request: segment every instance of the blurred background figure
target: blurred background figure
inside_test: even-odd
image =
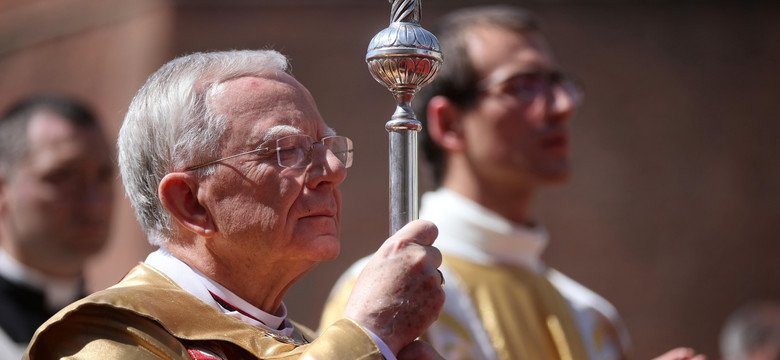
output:
[[[47,319],[62,307],[85,295],[84,272],[85,262],[103,248],[107,241],[112,213],[114,168],[112,152],[106,140],[96,117],[86,105],[64,96],[52,94],[38,94],[22,100],[11,106],[0,119],[0,359],[20,358],[35,330]]]
[[[720,337],[721,356],[723,360],[780,360],[780,303],[767,301],[759,301],[746,304],[737,309],[727,320],[722,330]]]
[[[444,254],[445,308],[424,336],[445,359],[513,360],[518,359],[627,359],[630,351],[628,332],[614,307],[606,299],[545,264],[541,257],[549,242],[548,230],[532,215],[534,201],[541,190],[568,182],[571,173],[569,125],[584,94],[576,80],[562,70],[534,16],[523,9],[507,6],[484,6],[457,10],[444,16],[434,30],[446,58],[437,78],[420,92],[415,101],[415,112],[423,124],[422,143],[438,189],[423,194],[419,217],[434,222],[440,230],[435,245]],[[321,324],[328,324],[340,315],[344,300],[362,264],[358,261],[336,285]],[[696,355],[689,349],[676,349],[660,359],[687,359]]]
[[[566,182],[570,175],[568,126],[583,95],[577,83],[561,70],[534,17],[524,10],[506,5],[460,9],[443,17],[434,32],[440,41],[445,60],[437,78],[420,92],[415,101],[416,112],[423,125],[423,147],[438,189],[422,196],[420,217],[434,222],[440,229],[435,245],[443,252],[446,302],[438,321],[426,332],[426,338],[446,359],[625,359],[629,346],[628,334],[613,306],[600,296],[544,264],[540,258],[548,243],[547,230],[532,217],[531,210],[536,193],[544,188]],[[342,307],[341,302],[358,269],[352,268],[337,287],[325,314],[334,317]]]

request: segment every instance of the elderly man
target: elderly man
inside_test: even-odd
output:
[[[547,230],[531,216],[533,199],[540,190],[566,181],[570,175],[568,126],[583,94],[574,80],[562,72],[548,43],[531,15],[519,8],[503,6],[485,6],[456,10],[441,19],[436,33],[446,59],[437,78],[420,92],[415,103],[423,128],[423,145],[439,188],[422,196],[420,217],[434,222],[441,232],[436,244],[443,252],[446,302],[439,319],[424,336],[447,359],[513,360],[520,359],[625,359],[629,349],[628,335],[613,306],[599,295],[543,263],[541,255],[548,243]],[[325,324],[342,310],[351,286],[365,261],[351,267],[335,287],[324,315]],[[664,355],[671,359],[695,356],[691,350],[681,348]]]
[[[20,359],[36,329],[55,313],[70,303],[86,295],[84,284],[84,268],[87,261],[104,247],[108,239],[113,203],[114,165],[110,149],[95,115],[85,104],[64,96],[52,94],[35,94],[20,100],[9,108],[0,119],[0,359]]]
[[[290,287],[320,262],[338,256],[341,200],[339,186],[352,162],[352,141],[329,128],[321,117],[309,92],[288,73],[288,59],[275,51],[234,51],[193,54],[172,61],[153,74],[134,98],[118,137],[119,165],[127,193],[152,244],[161,246],[118,284],[67,307],[39,329],[28,350],[28,359],[48,359],[72,356],[81,359],[364,359],[436,357],[427,345],[415,340],[436,318],[443,302],[442,280],[436,269],[442,258],[431,245],[438,232],[430,222],[419,221],[409,224],[382,245],[358,282],[342,317],[317,337],[289,320],[283,299]]]

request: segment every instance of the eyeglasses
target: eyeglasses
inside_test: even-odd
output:
[[[500,87],[500,91],[513,96],[525,102],[530,103],[542,97],[546,98],[552,94],[555,87],[560,88],[571,100],[575,106],[580,105],[584,97],[584,92],[578,81],[571,76],[567,74],[559,72],[532,72],[516,74],[511,76],[506,79],[490,84],[482,84],[479,88],[479,92],[486,92],[495,87]]]
[[[319,143],[323,145],[347,168],[351,167],[353,160],[353,153],[354,149],[352,140],[344,136],[328,136],[323,138],[318,141],[307,135],[299,134],[286,136],[275,140],[269,140],[261,144],[257,149],[229,156],[198,165],[188,167],[183,171],[188,171],[198,169],[204,167],[232,158],[253,153],[276,152],[278,165],[287,168],[305,168],[311,161],[311,155],[314,145]],[[275,141],[276,147],[272,148],[267,147],[267,143]]]

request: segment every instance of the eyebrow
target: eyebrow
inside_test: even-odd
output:
[[[287,135],[300,134],[304,132],[297,128],[290,125],[277,125],[272,127],[267,131],[263,137],[263,142],[277,138],[281,134]]]
[[[289,125],[277,125],[272,127],[267,131],[263,137],[262,142],[266,142],[270,140],[274,140],[278,138],[283,135],[283,136],[299,134],[303,134],[303,131],[293,126]],[[332,136],[337,134],[335,130],[329,127],[327,127],[324,132],[324,136]]]
[[[551,73],[560,72],[560,70],[556,68],[548,69],[546,70],[539,67],[531,67],[527,69],[516,69],[496,72],[478,82],[477,88],[481,90],[486,90],[492,87],[506,82],[510,80],[524,75],[544,73]]]

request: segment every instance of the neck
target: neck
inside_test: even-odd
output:
[[[223,286],[248,303],[269,314],[275,314],[280,307],[284,297],[294,283],[305,275],[313,266],[303,271],[292,271],[295,269],[289,269],[291,264],[287,264],[260,259],[250,264],[238,264],[210,251],[204,246],[196,246],[186,247],[170,242],[165,246],[169,252],[181,260]]]
[[[59,280],[70,280],[82,277],[83,273],[82,263],[77,261],[62,257],[57,257],[53,258],[33,249],[32,251],[28,251],[23,247],[18,245],[13,241],[2,241],[2,248],[6,253],[10,257],[25,267],[32,269],[49,278]],[[2,239],[10,239],[10,237],[3,236]]]
[[[442,183],[442,187],[455,192],[469,199],[515,223],[528,225],[532,223],[530,216],[530,212],[535,192],[535,187],[520,188],[516,187],[508,188],[482,182],[473,177],[465,176],[447,176]]]

